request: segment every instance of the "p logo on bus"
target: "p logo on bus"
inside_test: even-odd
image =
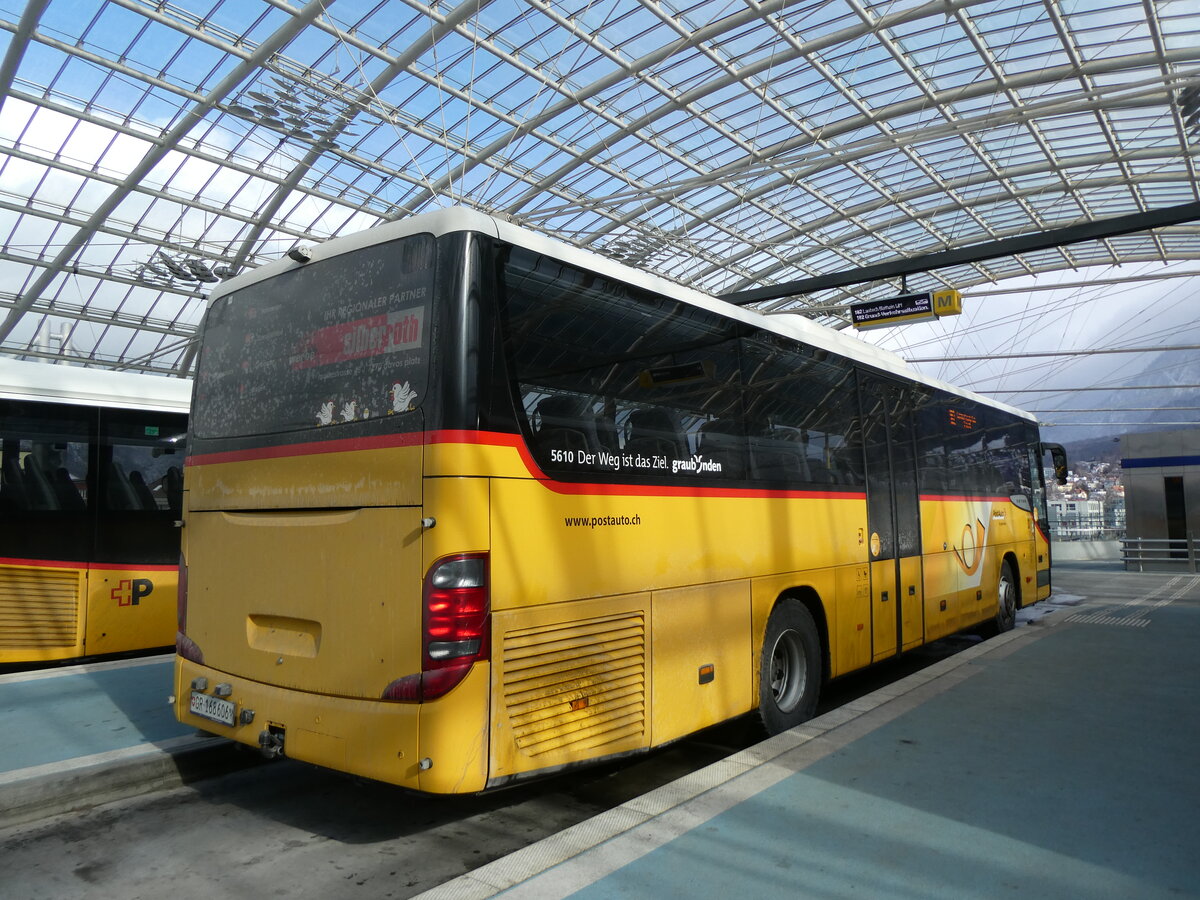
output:
[[[141,599],[151,594],[154,588],[153,582],[149,579],[142,578],[122,579],[116,588],[112,590],[111,595],[118,603],[120,607],[139,605]]]

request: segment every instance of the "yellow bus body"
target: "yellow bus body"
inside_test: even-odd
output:
[[[180,720],[253,746],[272,727],[284,734],[287,756],[432,793],[474,792],[526,775],[654,747],[755,709],[766,620],[780,597],[794,596],[811,605],[826,647],[825,675],[835,677],[993,617],[1000,566],[1008,559],[1025,605],[1045,595],[1037,573],[1048,565],[1048,548],[1031,515],[1005,498],[921,498],[922,556],[901,560],[899,588],[891,584],[896,561],[872,561],[865,494],[855,493],[566,484],[545,478],[515,435],[428,434],[410,445],[242,460],[189,461],[184,549],[191,587],[186,634],[207,656],[205,665],[179,657],[175,676]],[[421,669],[419,629],[422,576],[439,558],[461,552],[487,552],[490,563],[492,657],[443,698],[420,704],[380,699],[389,681]],[[191,714],[187,701],[195,679],[227,684],[240,718],[231,728]],[[344,506],[321,509],[333,491]],[[896,590],[904,611],[897,625]]]
[[[9,559],[0,559],[0,665],[56,661],[171,646],[176,628],[177,567],[173,566],[123,566]]]

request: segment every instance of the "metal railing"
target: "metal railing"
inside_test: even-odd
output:
[[[1125,526],[1103,516],[1073,516],[1061,518],[1055,517],[1052,512],[1048,522],[1051,539],[1057,541],[1076,541],[1119,540],[1124,536]]]
[[[1145,571],[1146,564],[1152,564],[1155,568],[1178,567],[1186,566],[1189,572],[1197,573],[1197,544],[1195,538],[1190,535],[1187,539],[1165,539],[1125,538],[1121,539],[1122,555],[1126,570]]]

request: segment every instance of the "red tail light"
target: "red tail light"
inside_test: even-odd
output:
[[[422,673],[402,677],[388,685],[383,694],[384,699],[415,702],[435,699],[447,693],[464,679],[474,662],[488,659],[490,654],[490,602],[488,582],[488,559],[486,554],[461,554],[440,559],[426,574],[423,591]]]

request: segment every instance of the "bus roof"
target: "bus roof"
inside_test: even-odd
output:
[[[10,399],[73,403],[111,408],[188,412],[190,404],[191,380],[169,378],[161,376],[57,365],[0,358],[0,397]]]
[[[221,284],[210,294],[209,303],[228,293],[304,265],[417,233],[429,233],[435,236],[465,231],[480,232],[510,243],[714,312],[727,317],[838,354],[906,380],[910,380],[976,401],[1031,421],[1037,420],[1027,412],[913,370],[902,357],[797,314],[766,314],[722,301],[712,296],[588,250],[573,246],[493,216],[463,208],[448,208],[388,223],[310,247],[310,261],[300,263],[286,256]]]

